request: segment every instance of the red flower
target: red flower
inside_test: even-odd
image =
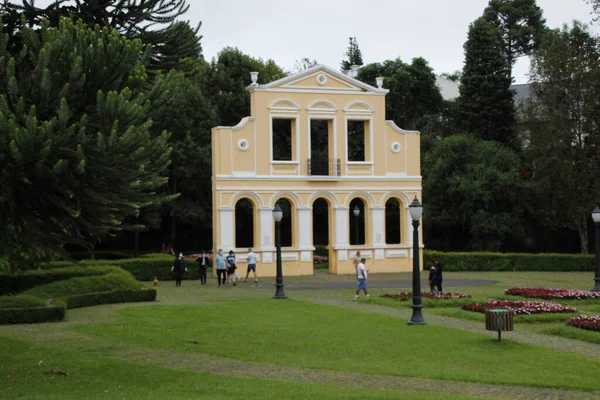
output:
[[[600,299],[600,293],[596,292],[577,290],[556,289],[536,288],[511,288],[505,290],[505,294],[532,298],[553,299],[574,299],[578,300],[583,299]]]
[[[600,333],[600,315],[594,317],[586,316],[571,317],[566,323],[566,325],[588,330],[599,331]]]
[[[483,313],[488,309],[500,308],[512,310],[515,315],[522,314],[556,313],[562,313],[577,312],[576,308],[555,303],[549,302],[523,301],[507,301],[496,300],[486,303],[471,303],[462,305],[462,309],[469,311],[479,312]]]

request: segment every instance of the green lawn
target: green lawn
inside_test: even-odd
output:
[[[410,399],[423,400],[440,398],[441,393],[404,392],[389,390],[373,390],[350,388],[340,388],[326,385],[306,384],[191,372],[152,366],[144,366],[98,357],[83,356],[72,350],[55,351],[3,337],[0,341],[0,398],[7,399],[56,400],[133,399],[218,399],[308,399]],[[472,399],[472,397],[442,395],[448,399]],[[68,376],[58,375],[58,371],[66,372]]]
[[[93,326],[81,326],[76,331],[112,342],[116,341],[183,352],[198,352],[220,356],[267,363],[326,369],[463,381],[591,390],[597,390],[597,377],[600,372],[600,360],[594,360],[510,341],[497,342],[485,336],[432,325],[408,326],[405,320],[299,301],[274,301],[270,299],[249,299],[241,301],[226,301],[210,307],[183,307],[161,306],[128,308],[120,311],[117,322]]]

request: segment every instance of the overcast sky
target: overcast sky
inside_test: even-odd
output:
[[[466,39],[469,24],[481,15],[489,0],[299,0],[189,0],[190,10],[181,19],[188,20],[194,24],[203,21],[200,31],[205,58],[209,60],[217,55],[220,50],[227,46],[237,47],[251,56],[274,60],[285,69],[292,69],[296,61],[306,57],[337,69],[346,50],[349,36],[356,37],[365,63],[379,62],[399,57],[408,63],[414,57],[424,57],[438,74],[462,69],[464,58],[463,45]],[[538,0],[537,4],[543,9],[548,26],[555,28],[576,19],[585,22],[591,22],[591,7],[582,0]],[[516,83],[526,83],[529,65],[528,58],[521,58],[512,72]],[[37,6],[49,4],[52,0],[38,0]],[[595,32],[600,33],[600,22],[593,27]]]
[[[316,60],[337,69],[346,50],[349,36],[356,36],[365,64],[398,58],[409,62],[414,57],[424,57],[438,74],[462,69],[464,58],[463,45],[466,39],[469,24],[481,15],[488,2],[484,0],[304,0],[297,1],[283,0],[192,0],[190,11],[183,17],[195,23],[202,21],[201,33],[205,58],[211,60],[224,46],[234,46],[255,57],[271,58],[284,68],[291,69],[295,61],[305,57]],[[537,4],[543,9],[549,27],[558,27],[575,19],[589,23],[591,7],[582,0],[538,0]],[[529,61],[525,58],[519,60],[513,73],[516,83],[526,83]],[[597,24],[594,31],[599,31]]]

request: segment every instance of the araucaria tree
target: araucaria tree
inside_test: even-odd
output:
[[[495,25],[500,30],[504,56],[506,61],[506,70],[510,77],[512,68],[517,58],[521,56],[530,55],[534,50],[538,48],[541,38],[546,29],[542,8],[538,7],[535,0],[490,0],[488,7],[484,10],[484,18]]]
[[[541,46],[532,59],[530,75],[532,82],[532,97],[528,114],[535,120],[530,123],[530,139],[529,150],[536,181],[546,195],[542,211],[547,221],[556,227],[570,227],[579,233],[582,254],[588,252],[587,223],[590,213],[600,200],[600,107],[600,38],[592,34],[587,26],[576,21],[572,27],[550,32],[544,36]]]
[[[362,54],[359,47],[357,42],[356,37],[349,37],[349,46],[347,51],[344,55],[348,58],[341,62],[341,67],[342,71],[346,71],[350,70],[352,65],[363,66]]]
[[[486,140],[493,140],[511,146],[515,146],[515,113],[513,93],[510,87],[512,78],[507,74],[500,32],[497,27],[483,18],[479,18],[470,25],[467,41],[464,46],[465,52],[465,62],[460,85],[459,114],[465,132]]]
[[[169,163],[170,149],[167,132],[152,136],[149,131],[152,123],[148,116],[153,106],[158,108],[168,95],[164,88],[165,79],[160,78],[152,85],[147,82],[143,63],[150,55],[139,40],[126,40],[114,30],[97,26],[93,29],[80,22],[63,18],[55,29],[43,20],[40,29],[23,28],[17,32],[18,38],[13,37],[4,32],[0,38],[0,224],[0,253],[8,254],[12,262],[16,262],[25,249],[59,252],[65,243],[85,244],[86,239],[103,237],[119,229],[122,222],[136,209],[161,200],[154,192],[166,183],[165,172]],[[9,53],[11,39],[17,39],[25,45],[17,55]]]

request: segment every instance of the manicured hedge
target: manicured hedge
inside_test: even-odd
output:
[[[154,289],[142,289],[140,290],[117,290],[94,293],[89,293],[71,296],[66,299],[67,308],[71,309],[91,306],[103,304],[136,302],[156,301],[157,291]]]
[[[30,295],[22,295],[18,296],[0,296],[0,309],[8,309],[25,308],[40,307],[45,306],[44,300]]]
[[[45,322],[60,321],[64,319],[66,308],[63,306],[46,306],[42,307],[22,308],[12,308],[0,309],[0,324],[10,324],[33,323]]]
[[[46,270],[32,270],[17,274],[0,274],[0,295],[12,294],[16,294],[41,285],[64,280],[76,277],[103,275],[113,272],[117,272],[121,270],[116,267],[112,267],[104,266],[95,268],[75,266]]]
[[[573,271],[594,271],[594,255],[572,254],[561,254],[543,253],[539,254],[519,253],[466,252],[443,252],[428,250],[424,250],[424,263],[433,262],[437,260],[443,265],[444,271],[560,271],[564,272]]]
[[[134,279],[132,275],[119,269],[119,272],[114,272],[104,275],[73,278],[36,287],[24,292],[23,295],[29,295],[43,299],[69,296],[115,290],[138,290],[142,288],[142,284]]]
[[[138,258],[115,260],[111,260],[109,264],[119,267],[131,273],[139,281],[152,281],[156,275],[160,281],[174,280],[174,275],[170,270],[174,260],[173,256],[158,253],[160,254],[151,254]],[[199,274],[198,267],[195,261],[186,260],[186,265],[189,271],[183,275],[183,279],[199,279]],[[78,264],[84,266],[91,266],[106,265],[108,261],[98,260],[83,260]],[[65,261],[47,263],[43,268],[55,268],[75,265],[75,264]]]

